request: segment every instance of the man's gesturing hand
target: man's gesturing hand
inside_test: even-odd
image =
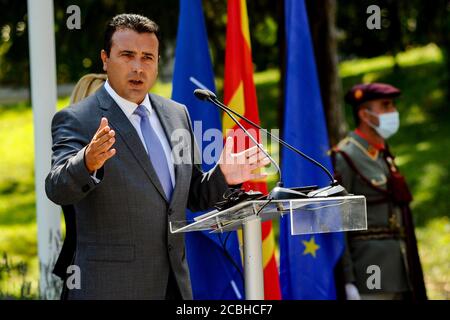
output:
[[[100,125],[97,131],[85,150],[85,164],[88,170],[91,174],[95,171],[101,168],[108,159],[115,155],[116,151],[114,148],[110,149],[115,142],[115,132],[108,126],[108,122],[107,118],[102,117]]]
[[[257,169],[259,169],[269,164],[270,162],[269,158],[256,146],[250,148],[238,153],[233,153],[234,145],[233,137],[227,137],[224,148],[219,161],[220,168],[228,184],[233,185],[239,184],[249,180],[253,180],[265,178],[268,174],[264,173],[259,173]]]

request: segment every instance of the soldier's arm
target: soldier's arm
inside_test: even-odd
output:
[[[340,153],[336,153],[335,157],[335,173],[336,177],[341,185],[346,188],[349,193],[352,193],[353,189],[353,181],[355,177],[355,174],[352,169],[344,158]],[[349,247],[348,238],[345,233],[345,249],[340,261],[344,273],[345,283],[354,283],[356,279],[355,277],[352,260]]]
[[[340,153],[336,153],[335,158],[335,173],[336,177],[341,185],[350,193],[352,193],[353,185],[354,173],[353,171],[347,162],[344,158]]]

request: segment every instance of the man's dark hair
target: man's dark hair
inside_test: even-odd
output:
[[[104,42],[104,47],[103,47],[108,57],[110,54],[112,43],[112,36],[117,30],[128,29],[132,30],[138,33],[154,33],[158,40],[158,53],[159,55],[161,46],[160,41],[159,26],[153,21],[148,18],[141,15],[135,14],[119,14],[114,17],[108,22],[105,33]]]

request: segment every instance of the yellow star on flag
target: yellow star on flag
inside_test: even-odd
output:
[[[305,241],[303,240],[302,242],[305,246],[305,251],[304,249],[303,255],[310,254],[315,258],[316,256],[316,251],[321,247],[314,242],[314,237],[313,235],[309,241]]]

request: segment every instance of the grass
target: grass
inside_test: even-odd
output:
[[[0,146],[0,255],[2,262],[0,266],[6,267],[6,259],[9,265],[13,265],[23,261],[27,266],[27,274],[26,281],[31,281],[34,285],[33,291],[36,292],[36,280],[38,276],[38,267],[36,236],[37,232],[36,228],[35,207],[34,174],[33,164],[34,158],[34,150],[32,118],[32,113],[29,107],[23,103],[15,107],[0,108],[0,136],[2,142]],[[0,278],[0,292],[7,292],[17,294],[20,290],[21,275],[13,270],[7,275],[10,281]],[[8,254],[6,258],[2,257],[4,252]]]
[[[28,223],[26,224],[20,224],[4,226],[0,226],[0,240],[1,252],[4,252],[0,256],[0,298],[4,295],[23,298],[36,298],[38,294],[38,284],[37,280],[39,276],[37,250],[37,227],[36,223]],[[29,284],[29,292],[25,294],[21,292],[24,284]],[[19,268],[22,263],[23,267]],[[5,271],[1,272],[3,268]]]
[[[418,240],[420,253],[424,269],[424,274],[429,298],[450,300],[450,276],[449,272],[450,262],[450,250],[448,250],[450,243],[450,220],[448,216],[440,216],[442,217],[433,218],[428,221],[424,227],[418,228],[416,233]]]
[[[340,72],[344,91],[357,82],[380,81],[392,83],[402,89],[404,95],[397,101],[401,116],[401,130],[390,143],[401,169],[405,174],[414,194],[413,210],[416,223],[419,248],[424,268],[429,297],[435,299],[450,299],[450,220],[449,216],[450,208],[448,197],[450,193],[450,115],[442,87],[443,67],[441,51],[433,44],[398,54],[396,60],[400,69],[395,69],[395,60],[389,56],[341,62]],[[0,106],[0,299],[2,292],[7,292],[14,297],[36,298],[38,273],[35,212],[33,116],[30,106],[26,102],[11,106]],[[276,128],[278,124],[279,71],[275,70],[269,70],[255,74],[254,79],[257,87],[259,107],[262,125],[267,128]],[[167,97],[171,95],[171,84],[158,83],[153,91]],[[8,266],[17,266],[21,262],[25,262],[26,272],[24,276],[22,267],[12,268],[9,273],[3,272],[5,264],[2,252],[7,252]],[[31,286],[28,293],[23,294],[21,286],[23,282],[30,282]],[[58,100],[58,109],[68,104],[68,98]],[[220,97],[223,85],[221,78],[216,80]],[[269,185],[273,185],[276,177],[269,179]],[[350,112],[346,113],[351,124]],[[274,231],[278,232],[276,222]]]

